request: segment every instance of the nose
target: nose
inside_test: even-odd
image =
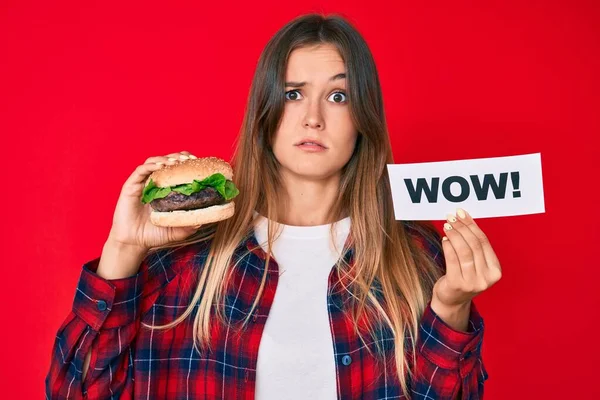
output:
[[[309,105],[305,116],[303,122],[304,127],[316,129],[324,129],[324,121],[321,108],[318,101],[312,101]]]

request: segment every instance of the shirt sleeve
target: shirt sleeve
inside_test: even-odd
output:
[[[96,274],[99,263],[99,257],[84,264],[76,289],[72,309],[61,325],[55,338],[49,371],[45,379],[46,399],[77,399],[130,398],[132,391],[132,352],[131,345],[140,326],[145,302],[150,299],[152,293],[156,293],[148,279],[148,256],[142,263],[136,275],[121,279],[107,280]],[[85,380],[82,381],[84,358],[91,350],[91,357]]]
[[[484,323],[473,301],[471,303],[469,322],[469,328],[467,332],[458,331],[450,327],[434,312],[429,302],[426,308],[420,323],[416,357],[417,361],[416,374],[413,385],[413,393],[416,399],[451,399],[474,400],[483,398],[484,382],[488,377],[481,355]]]

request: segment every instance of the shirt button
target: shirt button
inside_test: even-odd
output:
[[[97,303],[97,309],[100,311],[105,311],[107,309],[107,305],[105,301],[103,300],[98,300]]]
[[[350,365],[351,361],[352,363],[352,359],[349,355],[345,355],[342,359],[343,366],[344,365]]]

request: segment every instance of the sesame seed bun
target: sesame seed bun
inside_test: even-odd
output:
[[[216,173],[220,173],[224,175],[227,180],[232,180],[233,174],[232,166],[224,160],[216,157],[204,157],[206,158],[191,159],[185,160],[173,165],[165,165],[160,169],[152,173],[146,182],[146,185],[151,178],[157,187],[162,187],[173,186],[181,184],[191,183],[195,179],[200,181]]]

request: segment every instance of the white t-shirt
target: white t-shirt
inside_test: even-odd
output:
[[[260,342],[257,364],[257,377],[255,393],[257,400],[306,399],[337,399],[334,353],[327,304],[328,277],[341,252],[350,230],[350,216],[336,223],[336,236],[330,237],[331,224],[312,226],[297,226],[283,225],[282,233],[274,242],[272,254],[278,265],[280,274],[274,299]],[[260,216],[254,228],[258,242],[267,252],[267,218]],[[336,251],[330,239],[334,239],[337,247]]]

